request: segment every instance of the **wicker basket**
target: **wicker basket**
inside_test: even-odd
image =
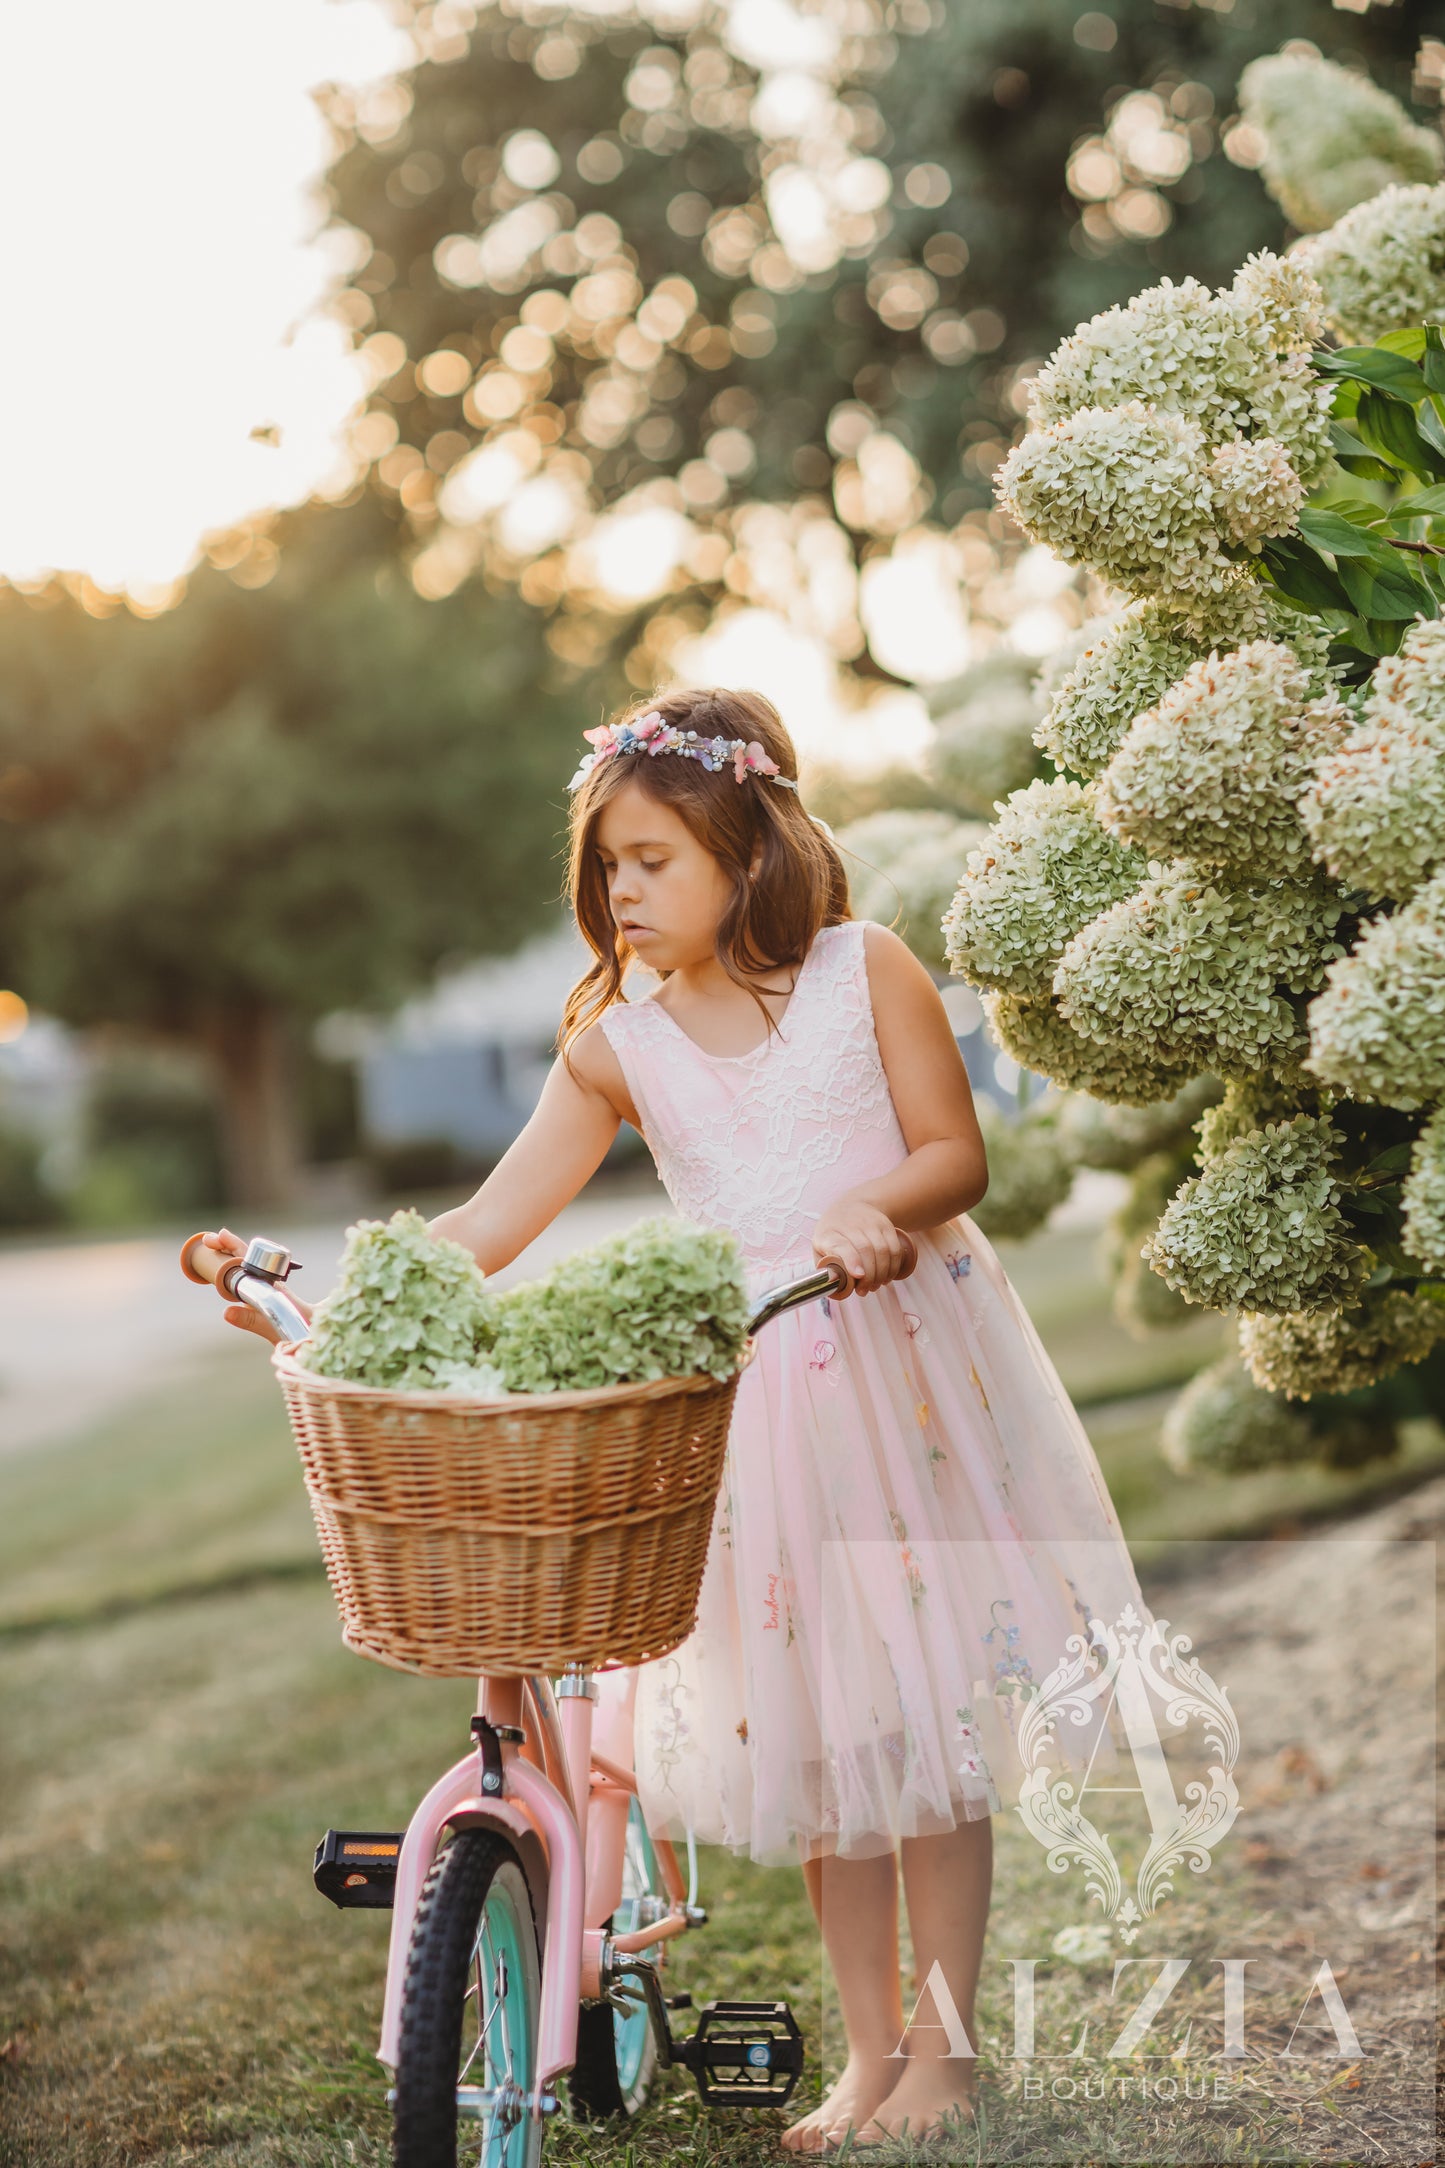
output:
[[[319,1377],[299,1366],[292,1347],[279,1347],[272,1358],[285,1396],[346,1646],[398,1670],[443,1677],[559,1671],[573,1661],[594,1669],[640,1663],[674,1649],[694,1627],[738,1375],[721,1382],[702,1376],[485,1402],[436,1393],[380,1390]]]

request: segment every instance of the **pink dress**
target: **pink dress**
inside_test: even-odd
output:
[[[866,1296],[814,1301],[764,1327],[740,1383],[695,1630],[674,1653],[640,1668],[635,1739],[640,1797],[654,1832],[724,1844],[769,1865],[797,1859],[799,1843],[859,1858],[1006,1808],[1024,1773],[1016,1732],[1021,1706],[1097,1618],[1111,1626],[1128,1606],[1150,1619],[1089,1438],[990,1244],[966,1215],[920,1235],[917,1272]],[[741,1057],[706,1054],[652,997],[613,1006],[603,1018],[667,1192],[685,1218],[739,1235],[753,1294],[813,1268],[812,1227],[843,1192],[889,1171],[908,1155],[875,1037],[861,920],[822,928],[809,948],[777,1032]],[[1097,1716],[1059,1742],[1070,1768],[1113,1769],[1118,1751],[1108,1722]]]

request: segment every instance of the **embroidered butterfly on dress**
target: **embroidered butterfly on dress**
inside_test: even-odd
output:
[[[949,1273],[956,1283],[969,1275],[972,1263],[972,1254],[967,1252],[950,1251],[945,1260]]]

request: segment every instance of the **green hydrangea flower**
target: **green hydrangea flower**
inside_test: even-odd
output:
[[[1351,952],[1329,966],[1323,990],[1308,1008],[1310,1051],[1304,1066],[1319,1082],[1356,1098],[1406,1110],[1430,1105],[1445,1096],[1445,874],[1442,870],[1394,915],[1377,917],[1366,925]]]
[[[981,986],[997,987],[1022,996],[1046,994],[1057,959],[1071,935],[1110,903],[1136,888],[1145,871],[1145,858],[1105,833],[1095,816],[1092,786],[1038,779],[1012,795],[981,844],[971,852],[942,926],[951,970]]]
[[[1213,649],[1221,653],[1251,639],[1269,639],[1289,647],[1309,673],[1313,697],[1327,690],[1328,630],[1241,571],[1234,583],[1212,600],[1206,619],[1184,614],[1178,607],[1158,600],[1139,600],[1091,631],[1082,652],[1051,692],[1048,709],[1036,730],[1036,741],[1057,765],[1087,780],[1103,773],[1136,716],[1157,705],[1170,686]]]
[[[733,1235],[658,1216],[560,1262],[544,1279],[512,1287],[500,1297],[490,1357],[511,1391],[528,1393],[581,1389],[699,1373],[722,1379],[736,1371],[746,1338],[749,1304],[739,1244]]]
[[[1260,867],[1295,875],[1310,865],[1311,847],[1296,804],[1321,758],[1339,747],[1350,726],[1349,712],[1335,699],[1312,700],[1313,678],[1291,649],[1279,643],[1257,639],[1223,655],[1212,654],[1192,664],[1152,708],[1134,719],[1097,786],[1098,817],[1116,836],[1154,857],[1178,856],[1242,875]]]
[[[1290,257],[1319,282],[1325,298],[1329,323],[1344,343],[1371,344],[1396,328],[1445,320],[1445,185],[1391,185],[1345,214],[1329,230],[1296,243]]]
[[[1299,1112],[1319,1114],[1318,1093],[1267,1076],[1230,1080],[1217,1102],[1204,1110],[1195,1125],[1200,1161],[1218,1159],[1234,1139],[1259,1131],[1272,1123],[1286,1122]]]
[[[1343,952],[1331,933],[1341,913],[1341,902],[1321,884],[1282,880],[1226,886],[1184,860],[1151,866],[1151,876],[1135,894],[1113,905],[1076,933],[1064,951],[1052,981],[1061,1014],[1082,1036],[1109,1044],[1140,1044],[1159,1057],[1224,1076],[1286,1071],[1300,1058],[1308,1041],[1292,997],[1319,986],[1326,963]]]
[[[1359,71],[1304,53],[1277,53],[1252,60],[1241,73],[1237,92],[1242,118],[1262,135],[1267,147],[1260,175],[1292,224],[1303,233],[1318,232],[1392,184],[1431,182],[1441,169],[1439,133],[1415,125],[1398,102]]]
[[[1199,643],[1186,633],[1180,618],[1160,602],[1135,601],[1117,617],[1103,622],[1058,686],[1035,732],[1036,742],[1058,766],[1088,781],[1103,771],[1136,715],[1151,707],[1200,654]]]
[[[1025,1069],[1047,1077],[1064,1088],[1085,1092],[1107,1104],[1140,1105],[1170,1098],[1187,1082],[1193,1065],[1187,1060],[1163,1058],[1158,1051],[1136,1043],[1109,1042],[1101,1038],[1085,1039],[1064,1020],[1054,999],[1027,1000],[995,990],[984,994],[982,1004],[989,1029],[1000,1047]]]
[[[493,1331],[498,1306],[473,1255],[461,1245],[432,1235],[419,1212],[404,1209],[387,1221],[361,1220],[348,1230],[337,1285],[315,1308],[310,1339],[298,1350],[298,1363],[318,1375],[380,1388],[427,1389],[475,1363]]]
[[[1076,1166],[1054,1109],[1031,1108],[1012,1119],[987,1100],[980,1099],[977,1110],[988,1161],[988,1189],[970,1215],[990,1239],[1025,1239],[1043,1225],[1055,1207],[1064,1201],[1072,1186]]]
[[[1307,487],[1329,467],[1327,404],[1307,359],[1321,328],[1321,296],[1299,264],[1263,251],[1247,260],[1231,287],[1214,293],[1195,279],[1167,280],[1093,317],[1062,342],[1030,385],[1029,424],[1040,431],[1087,410],[1116,410],[1142,403],[1194,420],[1209,446],[1276,440]]]
[[[1323,759],[1318,773],[1301,798],[1299,812],[1316,854],[1336,880],[1373,898],[1408,899],[1445,861],[1445,621],[1429,620],[1414,626],[1396,655],[1384,658],[1375,669],[1358,723],[1343,744]]]
[[[1233,1139],[1178,1191],[1143,1250],[1145,1261],[1188,1300],[1214,1310],[1238,1307],[1257,1312],[1307,1311],[1339,1303],[1362,1286],[1372,1266],[1371,1255],[1353,1237],[1339,1209],[1340,1193],[1334,1171],[1338,1138],[1327,1118],[1300,1115]]]
[[[1445,1107],[1441,1107],[1424,1123],[1412,1151],[1410,1165],[1402,1190],[1403,1224],[1403,1247],[1430,1273],[1445,1274]]]
[[[1307,1417],[1271,1391],[1260,1389],[1232,1351],[1197,1373],[1172,1403],[1161,1425],[1160,1446],[1164,1458],[1177,1473],[1231,1475],[1313,1458],[1317,1444]]]
[[[1241,1316],[1238,1327],[1239,1350],[1256,1384],[1270,1392],[1306,1401],[1315,1393],[1336,1394],[1351,1392],[1374,1384],[1404,1363],[1421,1363],[1445,1336],[1445,1306],[1426,1292],[1388,1288],[1372,1291],[1358,1304],[1303,1314]]]

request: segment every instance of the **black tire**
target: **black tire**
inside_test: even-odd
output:
[[[439,1853],[425,1881],[414,1922],[407,1960],[395,2094],[393,2157],[395,2168],[459,2168],[457,2084],[486,2082],[480,2069],[464,2070],[463,2029],[474,1987],[480,2011],[484,1993],[478,1944],[489,1912],[519,1922],[520,1979],[506,1978],[507,2007],[525,2020],[529,2067],[512,2069],[516,2082],[525,2089],[534,2084],[541,1968],[530,1895],[517,1853],[506,1840],[484,1829],[457,1832]],[[466,2124],[465,2159],[489,2168],[539,2168],[545,2126],[524,2117],[505,2128],[469,2119]]]

